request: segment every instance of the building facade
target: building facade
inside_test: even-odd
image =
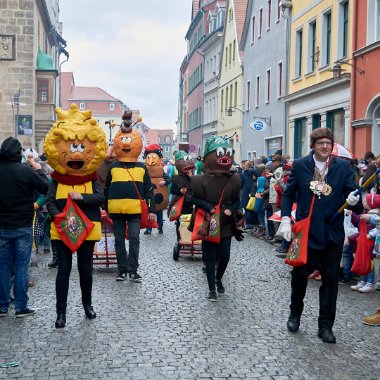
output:
[[[40,151],[43,144],[43,139],[55,119],[54,109],[57,104],[59,65],[61,54],[69,56],[65,49],[66,43],[61,36],[59,17],[59,0],[25,0],[17,2],[5,1],[0,9],[0,17],[2,21],[0,25],[0,80],[1,84],[0,93],[0,135],[1,139],[11,136],[17,136],[20,140],[24,147],[32,147]]]
[[[243,32],[242,45],[244,52],[244,91],[243,98],[245,111],[243,115],[242,145],[242,159],[250,160],[256,157],[273,154],[278,150],[284,148],[286,127],[287,126],[284,97],[287,90],[287,77],[288,65],[287,61],[288,11],[280,9],[281,0],[249,0],[247,14]],[[267,46],[277,46],[271,50]]]
[[[309,136],[312,130],[318,127],[327,127],[333,130],[336,142],[349,147],[350,119],[350,70],[338,76],[334,75],[333,69],[337,63],[352,58],[352,1],[344,0],[293,0],[290,32],[291,36],[290,42],[289,95],[285,98],[288,105],[289,123],[288,135],[289,139],[289,154],[294,158],[300,157],[309,152]]]
[[[246,14],[248,0],[228,0],[226,8],[226,18],[225,22],[220,65],[220,74],[218,98],[218,135],[230,137],[230,143],[233,147],[235,151],[235,159],[238,163],[241,158],[241,148],[242,126],[244,109],[243,98],[243,59],[244,53],[240,48],[242,35]]]
[[[366,151],[373,151],[376,155],[380,154],[380,77],[378,73],[378,69],[380,60],[380,0],[355,0],[353,8],[354,50],[352,60],[347,61],[347,65],[341,65],[344,69],[352,64],[354,68],[352,70],[351,97],[352,101],[351,110],[352,125],[351,138],[351,147],[356,157],[363,158]]]

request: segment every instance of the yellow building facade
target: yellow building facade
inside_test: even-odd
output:
[[[288,143],[290,155],[295,158],[305,155],[309,150],[308,142],[311,131],[318,127],[330,127],[334,132],[336,141],[344,145],[349,145],[350,95],[350,65],[344,62],[349,62],[352,56],[352,1],[344,0],[293,0],[291,13],[290,36],[289,69],[289,92],[286,100],[288,104],[289,126],[288,133],[289,139]],[[341,71],[337,72],[338,67]]]
[[[241,157],[240,140],[242,133],[242,127],[244,107],[243,102],[243,54],[239,50],[239,45],[241,38],[241,32],[243,27],[244,21],[241,16],[242,9],[246,10],[246,1],[233,0],[229,0],[227,4],[225,25],[221,53],[219,86],[218,97],[219,101],[218,108],[218,135],[222,136],[226,135],[231,136],[230,143],[233,147],[235,151],[235,161],[240,162]]]

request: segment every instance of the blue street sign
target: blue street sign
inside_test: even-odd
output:
[[[252,129],[256,131],[261,131],[265,130],[266,126],[266,123],[262,120],[259,119],[254,121],[250,125]]]

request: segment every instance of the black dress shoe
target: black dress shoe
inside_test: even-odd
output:
[[[300,317],[290,315],[288,320],[287,323],[287,327],[288,331],[292,332],[293,333],[297,332],[299,330],[300,322]]]
[[[328,343],[336,343],[336,338],[333,333],[331,329],[327,328],[319,328],[318,335],[318,337],[322,339],[323,342]]]
[[[58,328],[64,328],[66,323],[66,314],[64,313],[58,313],[57,315],[57,319],[55,323],[55,327]]]
[[[86,306],[84,307],[86,318],[91,319],[92,319],[96,318],[96,314],[95,311],[94,311],[92,306]]]

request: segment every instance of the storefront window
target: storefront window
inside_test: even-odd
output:
[[[299,119],[295,120],[294,144],[294,158],[296,158],[303,157],[308,151],[308,143],[306,139],[307,137],[307,130],[306,125],[307,119],[305,118],[301,118],[303,119]]]
[[[334,136],[335,142],[339,143],[343,145],[344,145],[345,141],[345,116],[343,108],[338,110],[332,111],[327,113],[326,118],[326,126],[332,130],[334,134]]]

